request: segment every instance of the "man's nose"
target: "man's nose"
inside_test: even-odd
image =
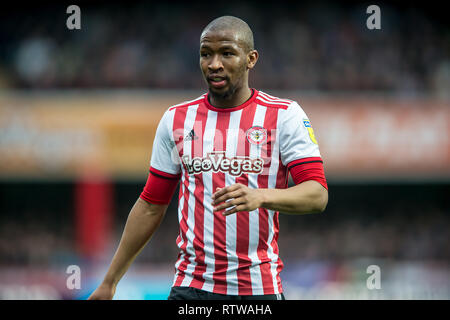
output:
[[[211,60],[208,66],[209,69],[213,71],[223,69],[223,65],[221,60],[219,56],[220,55],[213,55]]]

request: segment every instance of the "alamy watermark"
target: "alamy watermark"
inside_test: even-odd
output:
[[[381,10],[379,6],[377,5],[371,5],[367,7],[366,12],[366,13],[371,15],[366,19],[366,25],[369,30],[380,29],[381,29]]]
[[[71,5],[67,7],[66,12],[68,14],[72,14],[67,18],[66,23],[66,25],[69,30],[73,30],[75,29],[80,30],[81,28],[81,10],[79,6],[75,5]]]
[[[377,290],[381,289],[381,270],[379,266],[377,265],[369,265],[366,270],[366,274],[372,274],[367,278],[366,283],[367,289],[372,290],[378,289]]]
[[[80,289],[81,289],[81,268],[77,265],[69,265],[66,270],[66,273],[69,274],[66,281],[66,286],[69,290]]]

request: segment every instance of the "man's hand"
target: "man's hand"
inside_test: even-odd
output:
[[[217,188],[215,193],[212,196],[212,203],[215,212],[228,209],[222,213],[224,216],[241,211],[249,212],[259,208],[263,208],[288,214],[302,214],[323,212],[328,202],[328,192],[326,188],[317,181],[309,180],[285,189],[252,189],[247,186],[238,183],[224,188]]]
[[[88,300],[112,300],[116,290],[115,286],[102,283],[89,297]]]
[[[215,212],[230,208],[222,213],[225,216],[238,212],[243,211],[252,211],[256,209],[261,207],[263,203],[263,196],[262,189],[252,189],[246,186],[239,183],[237,183],[230,186],[223,188],[217,188],[215,193],[212,196],[213,201],[212,204]]]

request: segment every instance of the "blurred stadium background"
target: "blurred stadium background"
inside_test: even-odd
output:
[[[329,184],[330,199],[326,212],[318,215],[292,216],[280,215],[280,253],[285,265],[282,275],[287,299],[450,299],[450,93],[450,28],[439,8],[430,9],[409,4],[377,2],[381,9],[381,30],[367,30],[366,25],[368,3],[353,1],[344,5],[333,2],[235,2],[150,4],[145,2],[125,3],[77,2],[81,9],[81,30],[68,30],[66,9],[69,4],[44,2],[4,8],[0,14],[0,299],[85,299],[101,280],[120,238],[128,213],[142,189],[146,179],[155,129],[164,110],[170,105],[195,98],[206,90],[198,65],[198,43],[201,30],[212,19],[225,14],[237,15],[247,21],[253,29],[260,60],[250,79],[252,86],[272,94],[297,100],[310,117],[320,145]],[[116,299],[165,299],[170,289],[177,252],[175,241],[177,234],[176,203],[173,201],[160,228],[117,287]],[[81,266],[81,289],[69,290],[66,285],[69,265]],[[366,283],[370,264],[381,268],[381,290],[368,290]]]

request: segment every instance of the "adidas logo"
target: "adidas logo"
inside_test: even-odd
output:
[[[194,129],[193,129],[188,133],[190,134],[187,134],[184,140],[186,141],[197,140],[198,138],[198,137],[195,133]]]

